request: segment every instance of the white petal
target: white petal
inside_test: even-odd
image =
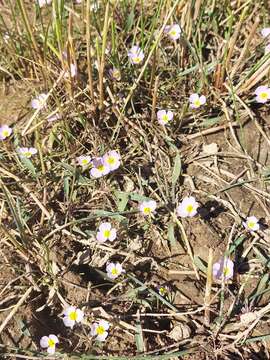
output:
[[[110,323],[108,321],[104,320],[100,320],[99,322],[99,326],[100,325],[106,330],[108,330],[110,326]]]
[[[120,263],[116,263],[116,267],[115,265],[117,271],[119,275],[121,274],[123,269],[122,270],[122,265]]]
[[[203,95],[201,95],[199,99],[200,99],[201,106],[202,105],[206,103],[206,97]]]
[[[103,174],[96,168],[92,168],[90,171],[91,176],[95,178],[99,178],[103,176]]]
[[[98,335],[96,338],[96,340],[101,341],[101,342],[105,341],[106,337],[107,339],[108,334],[109,333],[105,331],[102,335]]]
[[[47,336],[43,336],[40,340],[40,346],[43,348],[47,348],[49,344],[49,337]]]
[[[111,230],[111,223],[107,222],[103,222],[105,223],[100,224],[99,229],[100,231]]]
[[[50,346],[47,348],[47,352],[50,354],[54,354],[55,352],[55,346]]]
[[[64,311],[64,315],[67,316],[72,312],[74,312],[76,309],[76,307],[72,306],[67,307]]]
[[[106,271],[111,273],[112,269],[116,268],[115,267],[115,264],[113,263],[108,263],[106,266]]]
[[[266,86],[260,86],[258,87],[257,87],[255,91],[255,95],[259,95],[263,92],[267,91],[268,87]]]
[[[93,323],[90,327],[90,335],[92,336],[94,336],[98,333],[96,331],[99,325],[97,323]]]
[[[68,327],[73,328],[74,324],[75,326],[75,322],[74,320],[70,320],[70,318],[68,317],[64,317],[63,320],[65,326]]]
[[[103,232],[99,231],[96,236],[96,240],[101,243],[107,242],[106,241],[107,239],[105,238]]]
[[[109,239],[109,241],[114,241],[116,238],[116,230],[114,227],[112,230],[111,228]]]
[[[83,320],[84,316],[84,312],[82,310],[78,309],[76,310],[77,318],[76,322],[81,322]]]
[[[264,37],[268,37],[270,34],[270,28],[269,27],[267,28],[263,28],[261,31],[262,36]]]
[[[191,94],[189,98],[190,102],[195,103],[193,102],[199,99],[199,95],[196,93],[192,94]]]

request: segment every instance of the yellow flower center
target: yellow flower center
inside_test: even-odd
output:
[[[152,212],[151,211],[150,207],[146,207],[145,209],[144,207],[144,213],[148,215]]]
[[[177,32],[176,34],[176,29],[175,31],[174,29],[170,31],[170,35],[172,36],[176,36]]]
[[[70,320],[76,321],[78,316],[77,315],[76,311],[71,311],[73,312],[70,312],[69,316]]]
[[[268,97],[268,93],[264,92],[263,91],[260,95],[261,98],[263,99],[267,99]]]
[[[200,106],[201,104],[199,99],[198,99],[194,101],[195,106]]]
[[[105,167],[104,165],[100,165],[96,168],[100,171],[104,171]]]
[[[120,78],[120,71],[118,70],[114,70],[112,74],[115,79],[116,77],[116,79]]]
[[[99,325],[96,330],[97,334],[99,335],[103,335],[105,332],[105,330],[103,326]]]
[[[164,287],[160,287],[162,288],[159,288],[159,292],[161,295],[165,295],[167,291],[166,290]]]
[[[109,238],[110,234],[110,230],[104,230],[104,234],[103,232],[105,238]]]
[[[165,122],[168,122],[169,120],[168,116],[169,115],[165,114],[162,116],[162,120]]]
[[[2,135],[6,137],[9,136],[9,131],[7,130],[3,130],[2,134],[4,134]]]
[[[26,152],[24,153],[25,157],[29,158],[29,156],[30,158],[32,154],[30,153],[32,152],[27,151],[29,152]]]
[[[115,158],[113,157],[109,157],[108,159],[108,163],[111,165],[113,165],[115,162]]]
[[[83,165],[87,165],[88,164],[88,160],[87,159],[83,159],[82,161],[81,159],[81,162]]]
[[[137,64],[138,63],[141,61],[140,57],[133,57],[133,62]]]
[[[48,343],[48,347],[54,347],[55,345],[55,341],[53,339],[49,338]]]
[[[225,277],[229,275],[230,271],[229,267],[226,266],[225,268],[224,266],[223,273]]]
[[[255,225],[255,223],[253,222],[248,222],[248,224],[247,224],[249,228],[253,229]]]
[[[186,211],[189,213],[191,213],[193,210],[193,205],[189,205],[186,207]]]
[[[118,275],[118,270],[115,268],[113,268],[111,272],[113,276],[114,275]]]

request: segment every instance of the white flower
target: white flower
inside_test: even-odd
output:
[[[193,93],[195,94],[190,95],[189,99],[190,103],[190,107],[193,108],[198,108],[206,103],[206,97],[203,95],[199,96],[197,93]]]
[[[60,342],[59,341],[57,336],[53,334],[48,335],[50,336],[43,336],[40,340],[40,346],[43,348],[47,348],[47,352],[50,354],[54,354],[55,352],[55,345]]]
[[[266,103],[270,98],[270,88],[267,86],[259,86],[255,91],[256,98],[254,99],[259,103]]]
[[[13,131],[12,128],[11,128],[7,125],[2,125],[0,128],[0,140],[4,140],[11,135],[12,131]]]
[[[37,0],[37,4],[38,3],[40,7],[44,7],[43,6],[51,4],[52,0]]]
[[[33,155],[37,154],[37,149],[32,147],[29,148],[25,147],[21,147],[17,149],[19,154],[23,157],[29,158]]]
[[[191,196],[192,197],[185,197],[177,208],[177,212],[178,216],[183,217],[192,217],[196,215],[197,213],[197,209],[199,206],[199,204],[197,203],[195,198]]]
[[[163,125],[167,125],[173,118],[173,116],[174,116],[172,111],[160,110],[157,113],[157,117],[159,124]]]
[[[67,327],[74,328],[72,327],[76,324],[74,323],[80,323],[83,319],[84,315],[83,311],[73,306],[69,306],[66,310],[65,308],[63,321],[66,327]]]
[[[76,158],[76,159],[79,165],[83,167],[83,169],[87,168],[91,163],[91,158],[92,157],[83,155]]]
[[[123,271],[122,265],[121,264],[117,262],[118,263],[109,263],[106,265],[106,269],[107,275],[110,279],[115,279],[119,276],[120,276]]]
[[[259,230],[260,228],[259,220],[254,216],[250,216],[249,218],[248,216],[246,222],[243,222],[243,226],[248,230],[252,232]]]
[[[266,28],[263,28],[261,31],[261,35],[264,37],[268,37],[270,34],[270,27]]]
[[[139,209],[142,214],[148,216],[154,213],[157,206],[157,204],[155,200],[146,200],[148,201],[144,201],[140,203],[139,204]]]
[[[128,56],[132,64],[138,64],[143,61],[144,57],[144,54],[141,48],[137,46],[133,46],[128,52]]]
[[[99,230],[97,233],[97,234],[96,238],[98,242],[103,243],[107,241],[108,240],[112,242],[116,237],[116,229],[114,228],[112,228],[111,224],[108,222],[104,222],[99,226]]]
[[[105,341],[106,337],[107,339],[108,334],[107,330],[109,329],[110,325],[106,320],[101,320],[97,323],[93,323],[91,326],[90,336],[96,336],[96,340],[101,341]]]
[[[176,40],[180,38],[181,33],[181,29],[179,25],[177,24],[175,24],[170,26],[170,25],[165,27],[165,31],[169,36],[172,40]]]
[[[108,174],[110,171],[110,170],[109,166],[106,165],[103,159],[104,158],[96,158],[92,160],[92,163],[93,167],[90,171],[90,175],[95,178],[98,178]]]
[[[37,109],[41,109],[45,107],[46,106],[46,102],[47,94],[43,93],[39,95],[38,94],[37,98],[33,99],[31,102],[31,104],[32,108]]]
[[[266,44],[265,50],[265,54],[266,54],[270,53],[270,42],[267,46]]]
[[[121,158],[118,152],[114,150],[110,151],[103,156],[103,160],[105,165],[109,167],[110,171],[116,170],[120,166],[121,162],[120,163]]]

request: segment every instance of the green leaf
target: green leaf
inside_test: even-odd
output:
[[[127,222],[128,220],[123,216],[116,213],[115,213],[108,211],[101,210],[97,209],[98,210],[94,210],[93,213],[94,215],[98,215],[100,217],[109,217],[114,219],[120,222]]]
[[[141,353],[145,351],[143,336],[142,327],[140,322],[138,322],[137,321],[136,326],[135,340],[138,353]]]
[[[170,224],[169,222],[168,229],[168,237],[171,247],[177,246],[176,245],[176,241],[174,233],[174,227],[175,225],[172,221]]]
[[[238,246],[245,240],[246,236],[244,235],[241,236],[234,241],[230,246],[228,252],[224,254],[227,256],[233,253]]]
[[[197,268],[203,272],[203,273],[207,274],[207,264],[200,259],[200,257],[195,255],[194,258],[194,262]]]
[[[32,174],[35,178],[37,174],[36,175],[36,170],[34,165],[33,164],[31,160],[23,156],[20,156],[20,160],[23,166],[30,171],[31,175]]]
[[[65,196],[68,201],[69,198],[69,177],[64,177],[64,190]]]
[[[125,211],[125,209],[127,205],[129,198],[129,193],[120,191],[115,191],[115,194],[117,206],[118,211]]]
[[[126,30],[128,31],[130,30],[132,26],[134,21],[134,17],[135,15],[133,10],[133,8],[127,18],[126,25]]]
[[[175,185],[177,181],[178,180],[181,173],[181,159],[179,154],[178,152],[175,158],[173,171],[172,176],[172,185]]]
[[[130,194],[130,198],[131,200],[140,202],[145,201],[152,200],[151,198],[141,195],[140,195],[136,193],[130,193],[129,196]]]

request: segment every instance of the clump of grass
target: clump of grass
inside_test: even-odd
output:
[[[0,79],[3,99],[19,83],[30,101],[21,103],[14,116],[7,116],[9,108],[1,108],[0,139],[0,206],[2,307],[0,322],[1,347],[4,357],[29,358],[43,357],[42,348],[56,358],[87,359],[135,359],[212,358],[253,357],[259,345],[267,358],[269,298],[269,251],[268,246],[269,160],[266,150],[270,144],[267,117],[269,98],[269,20],[267,4],[245,1],[220,2],[210,1],[156,0],[145,2],[125,1],[37,1],[15,0],[0,5]],[[10,328],[19,340],[14,342],[10,337]],[[25,347],[25,338],[31,344]]]

